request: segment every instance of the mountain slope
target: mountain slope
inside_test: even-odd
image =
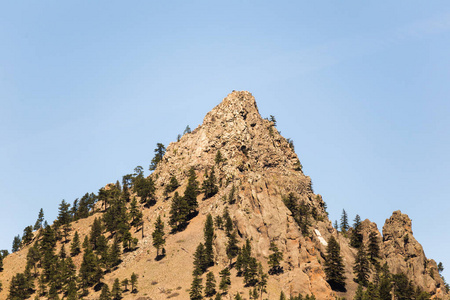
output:
[[[290,143],[278,133],[273,122],[261,117],[254,98],[249,92],[233,92],[205,116],[203,123],[193,131],[182,136],[180,140],[169,145],[163,158],[151,176],[156,186],[156,204],[150,207],[143,207],[144,225],[144,238],[139,228],[133,228],[132,233],[139,241],[136,250],[122,254],[122,263],[110,273],[106,273],[103,281],[111,287],[115,278],[122,280],[130,277],[133,272],[139,274],[137,295],[127,292],[123,295],[125,299],[165,299],[169,298],[188,299],[192,276],[194,256],[197,245],[203,241],[203,229],[207,214],[221,217],[227,208],[238,234],[239,247],[249,239],[253,254],[267,273],[270,242],[274,242],[283,253],[282,273],[269,276],[265,297],[278,300],[281,290],[287,295],[313,294],[319,299],[335,299],[336,295],[352,298],[358,286],[354,281],[353,266],[357,250],[350,245],[349,235],[352,229],[346,234],[338,233],[329,220],[326,211],[326,206],[321,196],[314,193],[310,178],[303,174],[301,164]],[[427,259],[420,244],[414,239],[409,218],[399,212],[395,212],[383,227],[383,236],[378,230],[376,224],[366,220],[361,223],[363,240],[367,245],[371,231],[377,234],[381,257],[379,263],[387,263],[392,274],[402,272],[417,286],[437,297],[446,297],[447,293],[434,261]],[[169,234],[169,215],[175,191],[182,195],[187,186],[189,169],[193,168],[200,184],[213,167],[217,179],[218,193],[206,200],[203,193],[196,198],[199,204],[198,213],[183,231]],[[347,292],[334,292],[328,283],[324,270],[327,242],[332,235],[338,240],[344,261]],[[27,251],[31,245],[6,257],[4,261],[5,269],[0,275],[4,289],[0,294],[1,299],[6,298],[9,281],[14,274],[24,270]],[[214,272],[217,282],[221,270],[229,265],[226,250],[227,238],[224,231],[216,227],[214,242],[215,262],[208,270]],[[157,250],[153,247],[151,233],[158,215],[166,224],[166,256],[160,260],[155,260]],[[101,205],[97,204],[94,215],[73,223],[70,239],[77,230],[82,240],[88,234],[94,218],[102,215]],[[236,277],[236,269],[232,268],[230,295],[241,291],[247,297],[249,288],[244,286],[242,277]],[[169,194],[164,192],[173,175],[181,185]],[[91,289],[86,299],[98,299],[100,292]],[[73,259],[78,270],[81,264],[81,253]],[[298,215],[287,203],[295,203],[295,209],[301,209],[303,213]],[[375,272],[372,266],[371,280]]]

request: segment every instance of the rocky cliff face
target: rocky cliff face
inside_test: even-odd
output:
[[[165,156],[151,176],[156,181],[157,204],[144,210],[146,236],[142,238],[140,232],[132,233],[139,239],[138,250],[124,254],[123,261],[115,271],[105,275],[105,281],[111,286],[115,278],[128,278],[133,271],[139,274],[139,299],[189,299],[188,291],[192,278],[192,262],[196,246],[203,241],[203,228],[207,213],[213,216],[222,215],[227,206],[239,236],[240,246],[248,238],[251,242],[253,253],[267,271],[270,242],[275,242],[283,254],[283,274],[269,277],[267,289],[268,299],[278,299],[282,290],[286,295],[315,294],[317,299],[333,299],[337,296],[344,296],[352,300],[357,284],[352,280],[356,250],[349,245],[349,238],[337,232],[330,224],[321,195],[314,194],[310,178],[303,173],[300,161],[287,140],[281,136],[272,122],[260,116],[254,97],[248,92],[232,92],[204,118],[202,125],[168,146]],[[416,285],[436,296],[443,297],[447,295],[435,262],[426,258],[421,246],[413,237],[410,218],[397,210],[385,223],[382,236],[375,223],[365,220],[361,226],[365,244],[371,232],[377,233],[382,257],[379,264],[387,263],[392,273],[404,272]],[[166,257],[160,261],[155,260],[156,251],[152,245],[151,235],[156,217],[161,216],[167,225],[173,192],[165,196],[164,189],[174,175],[181,185],[175,190],[182,194],[186,186],[188,170],[193,167],[201,183],[205,173],[214,167],[220,191],[212,198],[204,199],[202,194],[198,197],[199,215],[191,220],[185,231],[168,235],[166,243]],[[345,266],[347,292],[336,294],[327,282],[324,269],[327,241],[333,234],[339,242]],[[282,200],[290,195],[305,206],[310,213],[308,230],[302,230]],[[223,231],[217,230],[214,242],[215,264],[211,269],[216,275],[229,263],[225,250],[227,240]],[[23,272],[27,248],[9,256],[4,260],[9,272],[0,273],[0,279],[6,287],[14,272]],[[81,240],[89,231],[89,226],[98,214],[73,224],[73,228],[81,233]],[[231,295],[244,289],[241,279],[232,270]],[[227,200],[234,189],[235,204],[229,204]],[[125,295],[125,299],[134,299],[136,295]],[[81,257],[76,257],[75,262],[79,266]],[[3,290],[0,299],[7,295]]]
[[[444,282],[439,275],[437,265],[435,261],[431,259],[427,259],[423,249],[419,242],[413,236],[411,219],[405,214],[403,214],[399,211],[395,211],[389,219],[387,219],[383,228],[383,255],[386,262],[387,262],[392,273],[404,273],[418,286],[425,290],[442,298],[446,294],[444,286]]]

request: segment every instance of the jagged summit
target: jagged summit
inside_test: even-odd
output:
[[[260,116],[255,99],[250,93],[245,91],[239,92],[233,91],[205,116],[203,123],[192,132],[183,136],[180,141],[172,143],[168,146],[164,159],[155,172],[158,176],[158,183],[163,186],[170,176],[174,175],[178,178],[184,178],[190,167],[194,167],[197,171],[202,171],[215,165],[215,160],[218,150],[224,161],[220,169],[226,180],[236,179],[245,174],[249,176],[272,171],[301,180],[304,189],[310,189],[310,179],[302,173],[300,161],[287,140],[281,136],[272,122]]]

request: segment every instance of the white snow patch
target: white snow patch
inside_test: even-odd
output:
[[[328,245],[327,241],[323,238],[319,230],[317,229],[315,229],[315,232],[318,238],[322,245],[326,246]]]

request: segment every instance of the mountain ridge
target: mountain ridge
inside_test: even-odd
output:
[[[358,287],[353,280],[353,266],[357,252],[350,244],[348,236],[353,232],[340,233],[333,227],[326,213],[326,205],[321,196],[314,193],[310,178],[303,173],[301,163],[290,142],[277,131],[275,122],[261,117],[254,97],[247,91],[233,91],[206,115],[202,124],[191,132],[185,134],[176,142],[169,144],[163,157],[150,177],[154,182],[156,203],[147,208],[142,204],[145,237],[142,239],[138,228],[132,231],[133,237],[138,239],[137,249],[123,254],[122,262],[113,272],[105,274],[104,282],[111,286],[114,278],[128,278],[132,269],[139,273],[140,287],[137,295],[124,294],[126,300],[140,295],[149,299],[188,298],[195,248],[203,239],[203,226],[207,215],[222,216],[227,209],[239,237],[240,246],[249,239],[255,257],[267,272],[270,243],[275,242],[284,255],[282,274],[268,276],[267,295],[269,299],[278,298],[281,291],[288,295],[300,295],[313,294],[319,299],[333,299],[337,296],[353,297]],[[364,243],[368,243],[370,233],[374,232],[378,236],[381,255],[380,262],[387,263],[392,272],[404,272],[415,284],[436,297],[446,297],[445,283],[439,275],[436,262],[427,259],[420,244],[414,239],[411,228],[411,219],[397,211],[386,221],[381,235],[375,223],[365,220],[361,222],[362,238]],[[176,192],[181,193],[185,190],[191,167],[200,183],[206,178],[205,174],[213,169],[217,179],[218,193],[208,199],[202,193],[196,198],[199,204],[198,215],[191,219],[185,230],[170,234],[167,230],[166,255],[162,260],[155,260],[156,251],[152,245],[151,233],[154,229],[153,223],[159,215],[168,224],[171,204]],[[324,268],[328,241],[332,235],[338,240],[344,261],[347,288],[346,292],[333,291],[327,280]],[[4,287],[0,297],[6,296],[7,284],[12,276],[11,270],[23,271],[25,252],[31,244],[5,258],[5,271],[0,274]],[[210,269],[216,274],[230,263],[226,253],[227,238],[222,230],[217,229],[214,241],[215,263]],[[73,239],[73,232],[78,229],[82,238],[89,234],[89,227],[95,217],[103,216],[102,208],[98,204],[90,217],[74,222],[69,239]],[[306,219],[301,220],[286,204],[290,196],[309,213]],[[232,268],[232,284],[229,295],[248,290]],[[180,184],[175,190],[167,192],[166,188],[174,175]],[[96,299],[100,293],[92,291],[86,299]],[[81,259],[79,255],[73,259],[78,267],[81,263]],[[235,189],[233,203],[227,200]]]

